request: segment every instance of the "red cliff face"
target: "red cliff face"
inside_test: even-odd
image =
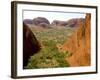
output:
[[[91,15],[90,14],[86,14],[85,21],[84,23],[80,23],[78,28],[75,33],[71,36],[69,40],[66,41],[68,42],[65,42],[62,46],[61,44],[60,51],[69,51],[67,52],[72,53],[72,55],[68,57],[66,57],[66,60],[69,62],[70,66],[89,66],[91,62],[90,57],[91,56],[90,51],[90,25]]]
[[[41,46],[35,36],[30,29],[27,24],[23,23],[23,67],[27,66],[28,62],[28,60],[30,57],[31,56],[37,53],[41,48]]]

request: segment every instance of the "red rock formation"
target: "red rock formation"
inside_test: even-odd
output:
[[[47,18],[41,17],[37,17],[33,19],[33,24],[37,26],[44,27],[49,27],[50,23],[49,20],[45,19]]]
[[[36,53],[40,50],[40,45],[35,36],[33,33],[25,23],[23,23],[23,67],[27,65],[28,61],[28,60],[30,57],[31,56]]]
[[[78,28],[74,34],[69,38],[70,39],[66,41],[68,42],[66,42],[60,47],[60,51],[64,51],[62,52],[67,51],[70,53],[72,53],[72,55],[68,57],[66,57],[66,60],[69,62],[70,66],[89,66],[91,63],[90,55],[91,57],[90,50],[90,25],[91,15],[90,14],[86,14],[85,21],[84,23],[80,23],[79,27]]]
[[[51,24],[53,26],[63,26],[68,27],[66,26],[73,27],[77,27],[78,26],[80,22],[84,22],[84,18],[73,18],[71,19],[70,19],[67,21],[54,20]]]
[[[68,26],[72,27],[76,27],[79,26],[80,22],[84,22],[84,18],[74,18],[72,19],[71,19],[67,21],[68,25]]]

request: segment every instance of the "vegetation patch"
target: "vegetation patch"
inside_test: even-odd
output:
[[[73,33],[74,29],[72,28],[66,27],[68,28],[62,27],[64,28],[53,28],[42,30],[38,28],[37,30],[36,27],[31,27],[31,29],[34,33],[36,37],[40,42],[42,46],[41,47],[42,49],[37,53],[30,57],[28,64],[25,68],[29,69],[38,68],[53,68],[57,67],[55,68],[60,67],[67,67],[71,66],[69,64],[65,59],[66,57],[71,55],[72,54],[67,51],[65,53],[61,52],[59,52],[56,46],[58,44],[63,44],[67,39],[68,37],[69,39],[69,35],[71,35]]]

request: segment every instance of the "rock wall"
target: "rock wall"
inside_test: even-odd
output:
[[[91,34],[90,29],[90,25],[91,27],[90,22],[91,18],[91,14],[87,13],[89,14],[86,14],[85,21],[79,24],[79,26],[75,33],[68,39],[70,40],[66,40],[68,41],[64,43],[59,49],[59,50],[64,52],[67,51],[72,54],[73,55],[71,55],[68,57],[66,57],[66,60],[69,62],[70,66],[74,67],[75,66],[89,66],[91,63],[90,55],[91,57],[90,50],[90,41],[91,43],[90,38],[90,32]]]
[[[27,66],[28,61],[30,57],[31,56],[36,53],[41,49],[41,45],[40,44],[33,33],[30,29],[27,24],[23,23],[23,67]]]

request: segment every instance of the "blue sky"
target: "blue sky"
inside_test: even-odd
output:
[[[68,12],[52,12],[48,11],[50,12],[46,11],[24,11],[23,15],[23,19],[32,19],[38,17],[45,17],[46,18],[51,22],[54,20],[59,20],[66,21],[73,18],[85,18],[85,13],[78,13],[72,12],[74,13]]]

